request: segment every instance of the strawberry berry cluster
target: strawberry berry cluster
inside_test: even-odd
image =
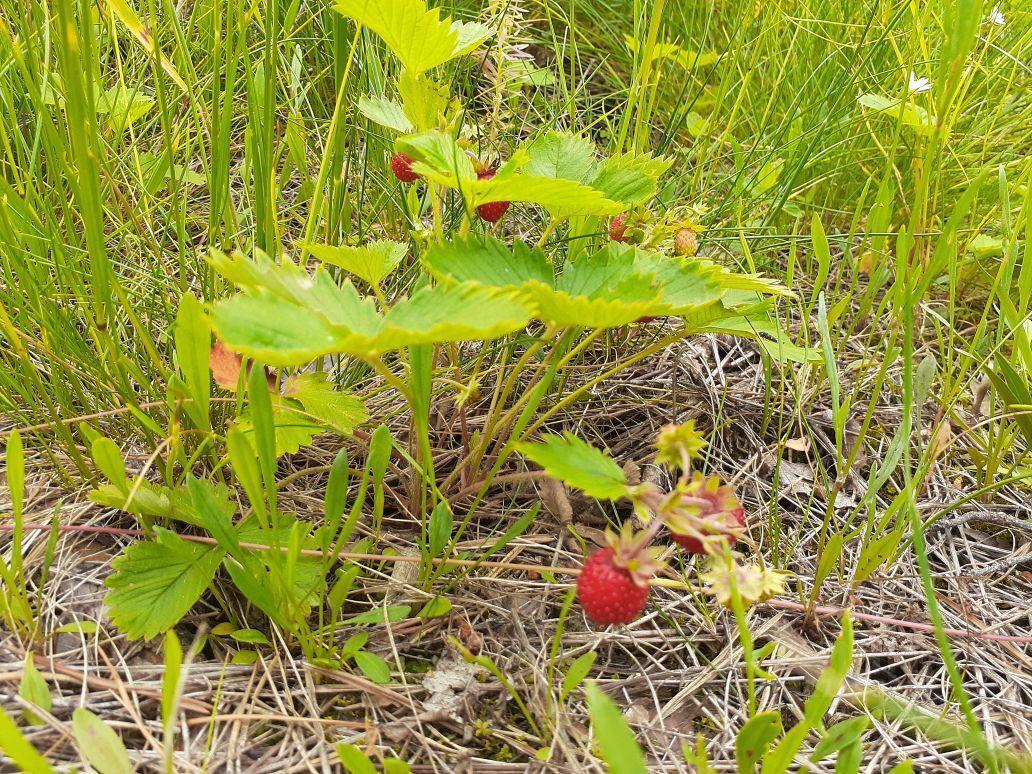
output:
[[[734,573],[740,598],[749,603],[768,598],[782,589],[782,573],[750,565],[739,566],[728,560],[727,549],[741,537],[746,523],[743,509],[731,486],[723,484],[717,475],[707,476],[691,470],[691,462],[706,444],[691,422],[683,425],[668,425],[661,430],[656,443],[656,462],[681,472],[675,485],[668,493],[649,483],[628,488],[628,495],[639,519],[648,524],[645,530],[635,534],[628,521],[619,535],[607,532],[607,546],[590,556],[584,566],[577,582],[578,598],[589,619],[599,625],[629,623],[638,617],[647,604],[650,580],[664,566],[659,557],[666,548],[651,546],[653,539],[664,530],[671,541],[689,553],[709,556],[715,568],[703,576],[721,603],[729,604],[732,585],[728,575]]]

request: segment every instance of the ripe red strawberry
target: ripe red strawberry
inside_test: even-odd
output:
[[[744,511],[731,486],[722,485],[718,476],[705,476],[696,471],[689,481],[679,484],[676,493],[678,498],[677,507],[665,511],[663,518],[669,528],[672,540],[689,552],[699,554],[709,553],[702,538],[721,537],[730,545],[735,543],[741,530],[746,524]],[[714,540],[709,545],[710,550],[715,550]]]
[[[615,551],[610,545],[593,554],[584,565],[577,584],[577,595],[589,619],[599,625],[631,622],[641,613],[647,602],[649,590],[647,585],[639,586],[627,568],[617,566]]]
[[[701,541],[689,535],[684,535],[671,531],[670,535],[673,541],[690,553],[701,555],[707,553]],[[743,508],[738,508],[730,513],[731,517],[735,520],[740,527],[745,527],[746,522]],[[737,536],[731,533],[722,533],[729,546],[733,545],[737,541]]]
[[[477,214],[484,220],[488,222],[494,223],[500,220],[505,214],[510,206],[511,202],[507,201],[498,201],[483,204],[477,207]],[[488,168],[479,170],[477,175],[479,180],[491,180],[495,175],[495,170]]]
[[[612,241],[623,243],[627,242],[626,235],[627,227],[626,223],[628,216],[628,212],[623,212],[614,217],[610,223],[609,230],[609,236]]]
[[[397,152],[392,156],[391,163],[391,169],[398,180],[404,183],[410,183],[416,181],[420,176],[412,169],[413,159],[401,152]]]

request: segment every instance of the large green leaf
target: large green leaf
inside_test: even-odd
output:
[[[459,43],[459,33],[447,18],[441,20],[439,8],[427,9],[424,0],[337,0],[334,9],[379,35],[407,70],[418,73],[442,64],[455,56]]]
[[[597,499],[616,500],[627,495],[627,483],[625,475],[618,463],[605,453],[570,433],[560,435],[547,435],[540,443],[522,443],[517,449],[527,458],[541,466],[549,475]]]
[[[361,114],[371,121],[400,133],[412,132],[415,127],[406,115],[402,105],[383,97],[364,95],[358,101],[358,109]]]
[[[561,178],[583,183],[589,182],[595,175],[596,162],[594,144],[582,136],[549,131],[533,141],[526,149],[529,159],[523,170],[528,174],[542,177]]]
[[[671,161],[667,159],[658,159],[650,156],[625,154],[612,157],[602,163],[595,178],[590,181],[591,185],[609,199],[620,202],[626,206],[631,206],[649,200],[655,193],[658,179],[670,168]]]
[[[533,310],[531,305],[516,292],[482,287],[471,283],[464,283],[459,285],[428,287],[423,288],[408,299],[398,302],[384,318],[384,325],[377,339],[370,343],[378,353],[418,344],[471,340],[491,339],[523,328],[531,318]]]
[[[570,180],[523,174],[504,175],[500,173],[493,178],[474,181],[467,197],[471,206],[498,201],[514,201],[538,204],[555,218],[568,218],[578,216],[596,215],[600,216],[617,214],[625,209],[623,204],[609,199],[600,191],[590,186]]]
[[[190,609],[209,585],[224,554],[220,548],[186,541],[171,532],[157,526],[154,539],[135,543],[112,562],[113,574],[105,581],[110,590],[105,600],[110,609],[111,620],[127,637],[150,639],[174,626]]]
[[[396,142],[397,149],[412,158],[414,171],[441,185],[468,190],[476,179],[476,171],[468,154],[458,144],[452,136],[439,131],[430,131],[419,134],[400,137]]]
[[[265,363],[276,366],[300,365],[321,356],[339,351],[342,337],[336,328],[322,317],[291,300],[267,294],[241,294],[214,305],[212,319],[214,327],[221,339],[234,350]]]
[[[394,305],[384,316],[379,313],[371,299],[361,297],[349,282],[337,287],[324,268],[299,276],[297,266],[260,266],[257,271],[239,267],[240,259],[235,259],[226,267],[234,278],[244,279],[244,292],[213,306],[212,322],[220,338],[234,350],[272,365],[299,365],[326,354],[342,353],[368,357],[418,344],[493,338],[523,328],[532,316],[533,307],[516,290],[502,290],[466,283],[444,287],[425,287]]]
[[[337,266],[363,280],[370,285],[377,286],[394,270],[403,259],[407,251],[407,246],[403,243],[387,240],[377,240],[358,247],[347,246],[309,245],[310,252],[321,261]]]
[[[458,282],[474,282],[491,287],[517,287],[529,282],[536,282],[549,286],[554,286],[554,271],[543,251],[531,248],[520,240],[516,241],[512,249],[498,239],[488,236],[464,241],[438,243],[430,247],[423,258],[424,264],[432,276],[439,280],[452,280]]]
[[[661,290],[652,275],[643,273],[636,268],[632,254],[609,251],[601,251],[564,267],[553,288],[535,283],[530,289],[531,296],[537,306],[537,314],[543,320],[560,325],[607,328],[628,324],[644,316],[659,313],[662,308]]]

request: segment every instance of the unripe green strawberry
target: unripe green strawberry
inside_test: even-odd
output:
[[[488,222],[494,223],[500,220],[505,214],[510,206],[511,202],[507,201],[498,201],[483,204],[477,207],[477,214],[484,220]],[[480,169],[477,174],[479,180],[491,180],[495,175],[495,169]]]
[[[696,256],[698,249],[698,240],[696,232],[690,228],[685,227],[680,229],[675,233],[674,240],[674,251],[676,255],[687,257]]]
[[[405,183],[410,183],[416,181],[420,176],[412,169],[413,159],[401,152],[397,152],[392,156],[391,163],[391,169],[398,180]]]

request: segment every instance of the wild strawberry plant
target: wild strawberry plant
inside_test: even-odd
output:
[[[552,451],[574,461],[587,452],[574,438],[532,441],[540,429],[569,406],[589,398],[592,386],[686,336],[710,330],[778,338],[767,312],[770,297],[789,292],[774,283],[695,256],[701,213],[683,204],[655,216],[649,209],[670,159],[623,153],[606,156],[583,134],[547,130],[509,147],[476,148],[466,107],[439,73],[489,39],[483,25],[454,22],[417,0],[340,0],[334,8],[380,37],[398,62],[386,94],[364,95],[356,106],[363,115],[393,134],[393,154],[383,159],[384,174],[395,178],[408,232],[404,239],[376,238],[349,244],[304,243],[280,254],[211,251],[207,262],[236,292],[204,304],[184,294],[175,333],[178,371],[168,386],[173,422],[169,429],[163,483],[128,475],[111,440],[91,437],[92,457],[108,481],[93,493],[95,501],[135,513],[150,536],[117,560],[108,600],[114,621],[131,637],[153,637],[173,625],[214,581],[220,567],[247,599],[300,641],[309,656],[322,658],[354,577],[354,565],[335,569],[340,550],[370,549],[379,535],[384,509],[383,479],[389,463],[410,477],[426,580],[431,578],[429,559],[447,556],[516,448],[539,463]],[[407,439],[393,438],[385,426],[364,437],[366,463],[350,493],[348,452],[333,465],[322,524],[282,511],[277,500],[277,459],[329,431],[350,439],[369,417],[361,395],[338,390],[325,365],[354,363],[405,402],[412,427]],[[628,488],[610,459],[603,465],[612,475],[585,481],[544,467],[595,498],[628,497],[693,551],[708,550],[721,536],[728,546],[744,526],[727,489],[684,469],[675,492]],[[431,405],[458,390],[468,411],[484,411],[482,430],[470,435],[459,465],[439,472],[430,430]],[[663,333],[639,351],[609,353],[607,368],[586,384],[568,387],[565,370],[595,346],[603,346],[605,331],[667,319]],[[599,569],[640,589],[655,568],[645,540],[624,536]],[[490,403],[476,402],[486,351],[505,353]],[[371,542],[349,542],[372,498]],[[507,223],[531,224],[513,236]],[[222,392],[213,396],[209,366]],[[631,618],[629,606],[608,619]],[[177,533],[184,525],[202,540]]]

